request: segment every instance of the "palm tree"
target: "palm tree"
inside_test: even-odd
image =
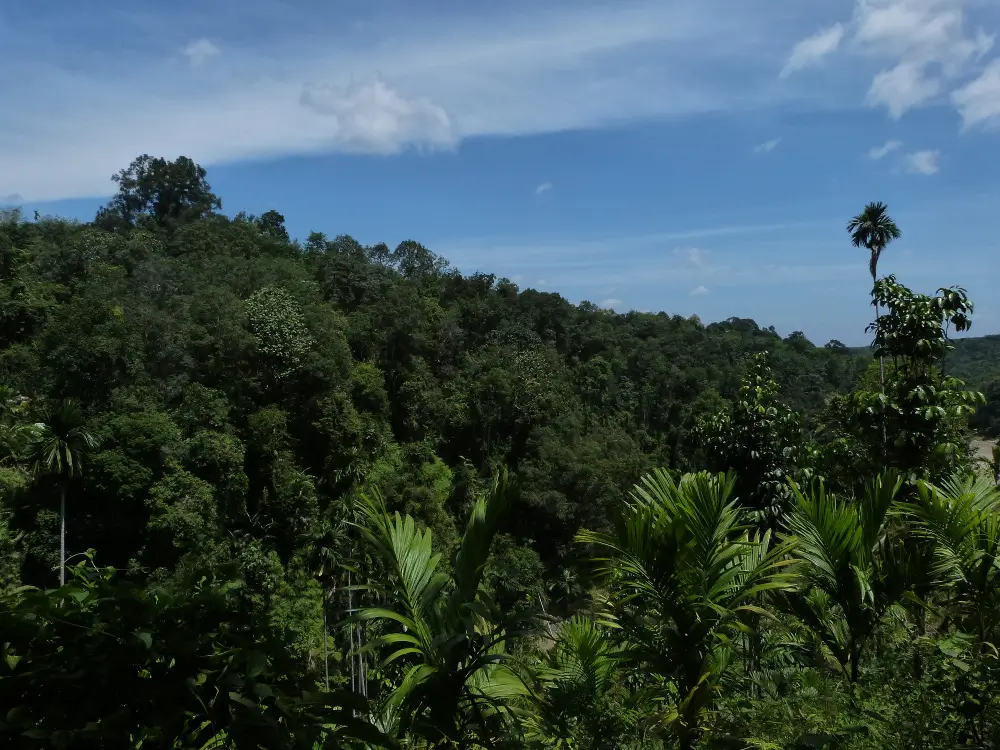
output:
[[[491,747],[493,727],[508,714],[506,700],[527,690],[512,670],[504,642],[515,632],[483,587],[483,571],[501,517],[509,503],[511,488],[505,471],[495,477],[490,490],[475,503],[450,573],[440,570],[441,555],[433,552],[431,530],[420,531],[410,516],[390,515],[378,493],[361,498],[358,528],[389,572],[388,603],[382,607],[362,609],[357,618],[383,624],[383,634],[364,648],[386,652],[382,665],[400,661],[406,665],[402,681],[389,695],[383,710],[388,720],[394,716],[401,732],[418,735],[433,746],[461,748],[474,736]]]
[[[938,577],[950,592],[949,603],[953,610],[952,614],[983,642],[995,638],[1000,620],[1000,491],[987,477],[957,475],[936,485],[925,482],[918,482],[918,499],[911,509],[918,523],[917,530],[933,544]]]
[[[624,634],[623,658],[652,679],[668,707],[661,718],[668,729],[675,734],[682,750],[689,750],[698,741],[705,713],[710,709],[719,684],[730,666],[734,636],[751,631],[752,618],[766,613],[760,602],[763,592],[790,588],[794,578],[785,568],[793,541],[772,545],[769,531],[751,534],[749,518],[733,496],[735,476],[703,473],[683,476],[677,484],[662,468],[642,478],[610,533],[579,532],[578,541],[603,549],[599,571],[608,590],[608,617]]]
[[[851,235],[854,247],[863,247],[869,250],[870,254],[869,269],[874,283],[877,279],[877,267],[881,254],[889,243],[901,236],[899,228],[888,213],[887,206],[880,202],[874,202],[866,205],[863,211],[851,219],[847,226],[847,230]]]
[[[873,202],[866,205],[863,211],[848,222],[847,231],[851,234],[852,244],[856,247],[865,247],[870,253],[869,268],[874,285],[877,280],[877,266],[882,253],[889,243],[901,236],[901,232],[895,222],[888,213],[887,206],[880,202]],[[882,357],[879,358],[880,376],[884,382]],[[880,317],[879,307],[876,302],[876,320]]]
[[[637,700],[642,696],[621,691],[624,674],[619,645],[613,637],[615,632],[585,615],[575,615],[560,626],[554,646],[542,655],[536,674],[539,689],[530,696],[530,711],[526,718],[526,736],[531,746],[599,748],[619,745],[618,740],[634,734],[640,715]],[[578,725],[583,727],[583,743],[575,730]]]
[[[796,595],[785,597],[790,607],[830,650],[852,683],[858,682],[861,655],[885,613],[904,596],[909,580],[908,570],[916,565],[912,549],[890,535],[890,515],[903,482],[890,473],[870,481],[862,498],[855,502],[828,494],[822,480],[815,481],[804,493],[795,483],[791,483],[797,506],[788,520],[789,537],[797,540],[796,554],[803,562],[800,573],[801,586]]]
[[[66,496],[69,479],[81,473],[83,454],[96,447],[97,441],[84,425],[81,411],[74,401],[67,399],[58,403],[54,408],[44,407],[40,410],[36,433],[30,447],[34,474],[39,475],[53,475],[57,477],[60,494],[60,585],[65,584],[66,550]]]

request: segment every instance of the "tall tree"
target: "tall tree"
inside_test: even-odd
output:
[[[866,205],[863,211],[851,219],[847,226],[847,231],[851,234],[852,242],[855,247],[865,247],[870,253],[869,268],[874,285],[877,280],[877,266],[882,253],[889,243],[901,236],[900,230],[889,214],[886,204],[879,202],[873,202]],[[879,305],[875,300],[876,318],[879,318]],[[882,377],[883,364],[880,356],[880,377]]]
[[[38,475],[54,475],[58,483],[60,499],[60,585],[65,584],[66,558],[66,496],[70,478],[80,475],[83,454],[96,447],[97,441],[84,425],[81,411],[74,401],[65,399],[52,408],[45,406],[40,411],[40,427],[30,449],[34,472]]]
[[[851,234],[852,242],[855,247],[863,247],[870,251],[869,269],[874,283],[877,279],[877,267],[881,254],[889,243],[901,236],[899,228],[888,213],[887,205],[880,202],[874,202],[866,205],[863,211],[851,219],[847,226],[847,231]]]
[[[180,157],[174,161],[145,154],[135,159],[128,167],[115,174],[112,178],[119,186],[118,192],[107,205],[100,209],[95,219],[97,225],[107,229],[123,229],[135,226],[145,220],[161,225],[173,221],[190,221],[208,216],[221,207],[221,199],[213,193],[206,179],[206,170],[187,157]]]

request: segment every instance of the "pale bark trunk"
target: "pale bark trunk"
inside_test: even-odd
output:
[[[65,585],[66,551],[66,492],[65,485],[62,485],[60,495],[60,586]]]

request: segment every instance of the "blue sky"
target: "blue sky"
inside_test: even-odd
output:
[[[88,219],[113,187],[108,177],[140,153],[191,157],[205,166],[227,212],[279,209],[299,238],[314,230],[351,234],[364,242],[418,240],[465,271],[485,270],[533,287],[619,309],[660,310],[712,320],[739,315],[823,342],[865,343],[870,311],[865,253],[851,247],[843,226],[868,200],[886,201],[904,236],[886,251],[880,269],[923,291],[961,283],[978,305],[973,333],[1000,333],[1000,180],[1000,4],[995,0],[550,0],[473,3],[456,0],[180,0],[142,3],[7,0],[1,7],[0,203]]]

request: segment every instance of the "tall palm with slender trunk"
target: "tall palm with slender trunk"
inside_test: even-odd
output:
[[[44,407],[40,410],[36,436],[29,448],[35,475],[52,475],[57,478],[60,495],[60,585],[65,584],[66,550],[66,497],[69,480],[81,473],[81,463],[83,454],[97,446],[96,438],[84,427],[82,412],[74,401],[65,399],[52,408]]]
[[[886,204],[879,202],[873,202],[866,205],[863,211],[850,220],[847,227],[855,247],[865,247],[870,253],[869,268],[874,285],[877,280],[877,269],[881,254],[890,243],[901,236],[899,228],[888,212]],[[881,378],[884,386],[883,360],[880,356],[879,362]],[[876,319],[880,317],[879,307],[876,302]]]

